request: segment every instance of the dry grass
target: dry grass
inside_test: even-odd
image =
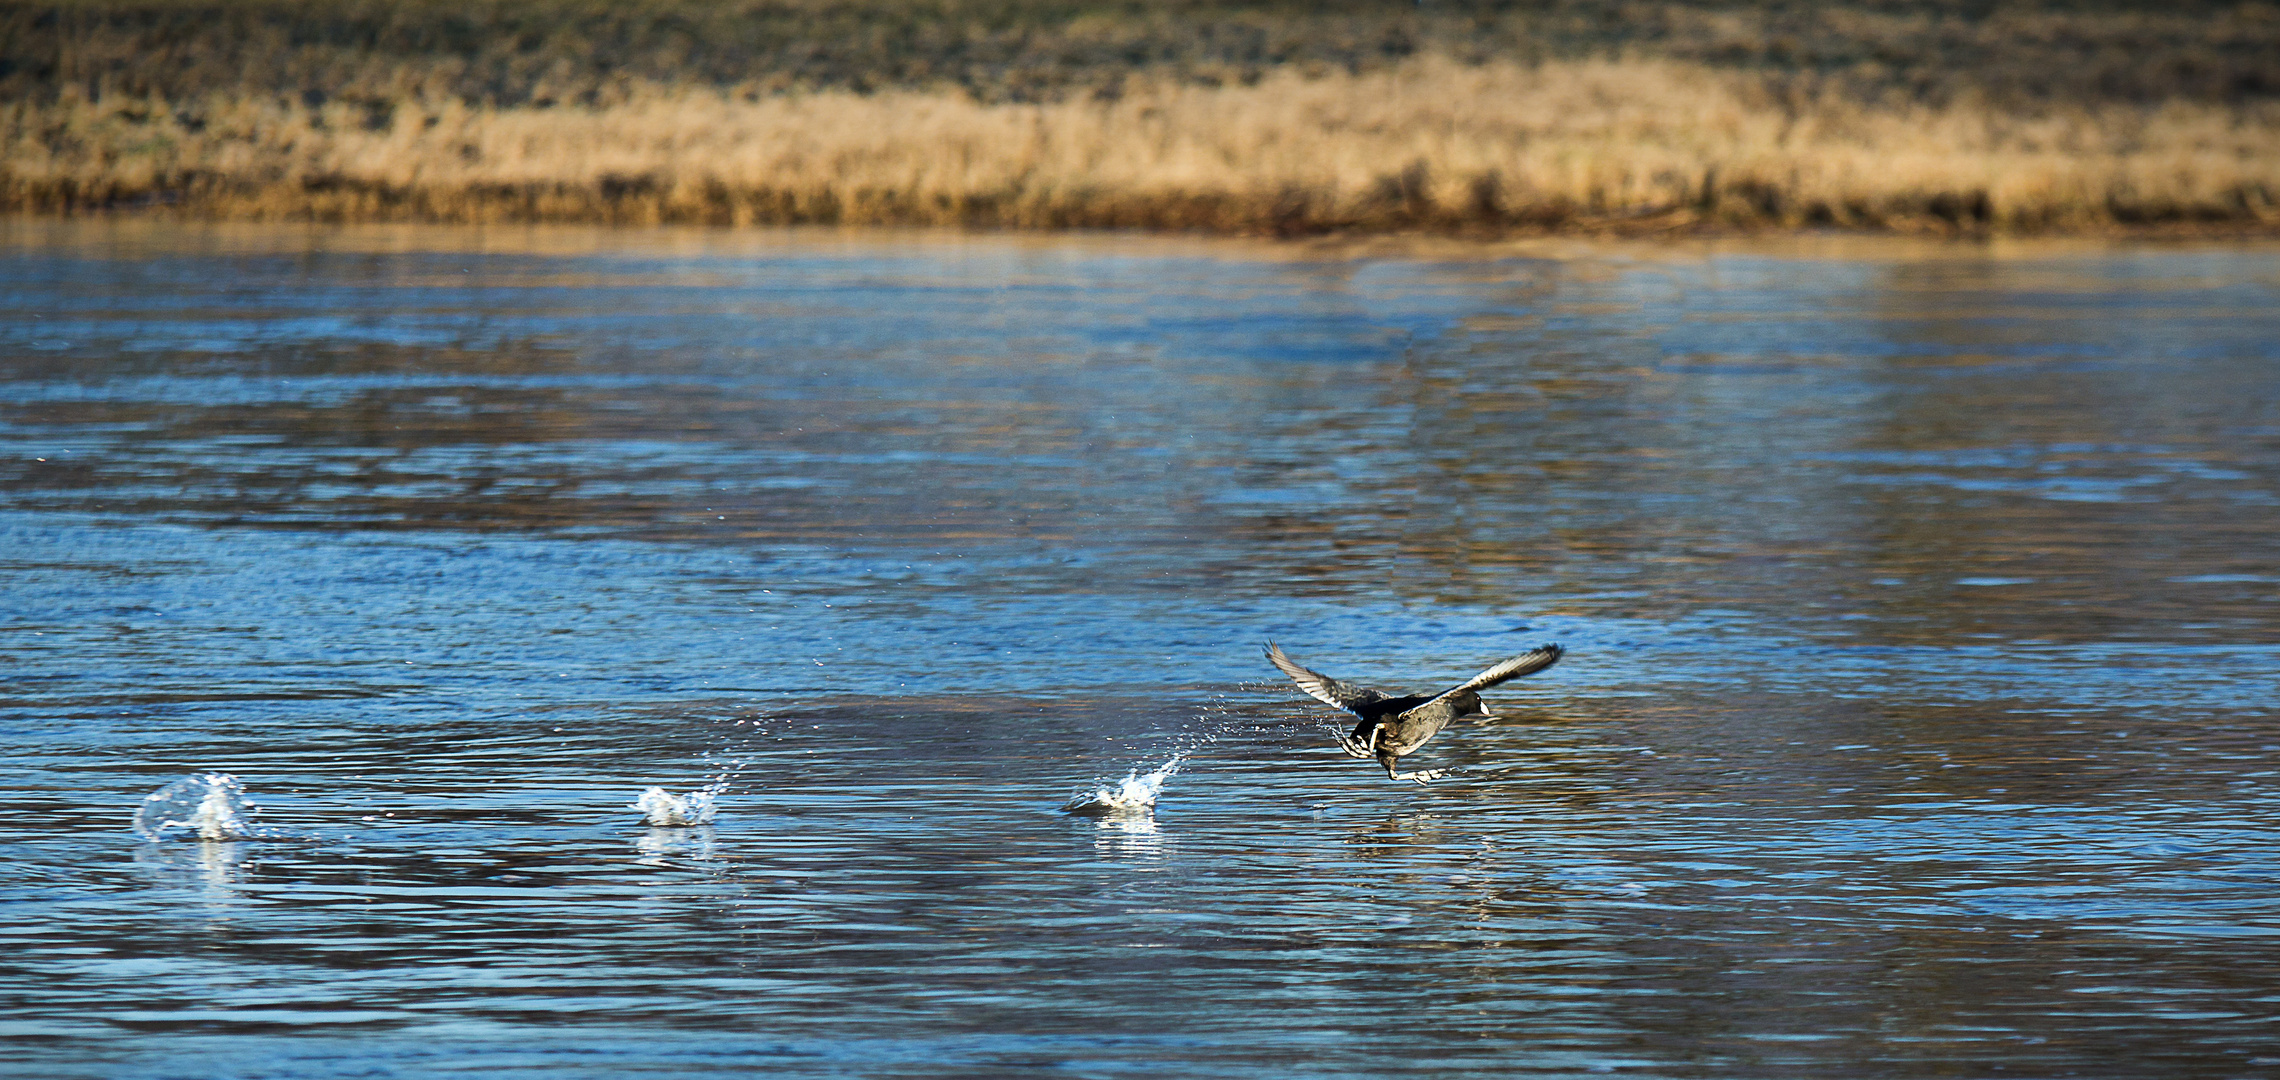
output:
[[[519,8],[480,6],[459,37],[422,38],[443,8],[369,5],[356,12],[393,14],[400,49],[175,37],[138,80],[114,62],[121,43],[177,15],[212,13],[175,0],[146,0],[141,19],[102,21],[116,6],[81,5],[87,24],[50,29],[86,47],[0,98],[0,209],[71,212],[113,207],[167,205],[179,211],[242,219],[786,223],[794,222],[1189,228],[1273,233],[1388,228],[1493,231],[1825,224],[1935,231],[2084,231],[2178,223],[2280,229],[2280,99],[2261,65],[2280,63],[2280,15],[2254,4],[2184,15],[2025,13],[1973,21],[1940,6],[1730,10],[1666,5],[1599,6],[1639,17],[1626,23],[1617,56],[1517,59],[1524,31],[1591,41],[1584,4],[1544,4],[1531,21],[1473,14],[1469,24],[1363,4],[1337,19],[1237,10],[1217,25],[1182,29],[1163,20],[1181,4],[1071,14],[1057,9],[924,8],[936,22],[880,22],[884,8],[816,2],[746,10],[779,20],[740,66],[654,27],[630,37],[615,67],[550,37],[505,51],[488,35]],[[2133,34],[2161,63],[2080,85]],[[2016,57],[2041,58],[1982,74],[1938,56],[1975,57],[2010,36]],[[872,28],[818,62],[799,34]],[[1712,62],[1737,41],[1757,42],[1742,63]],[[1851,60],[1772,63],[1775,45],[1790,55]],[[625,8],[578,8],[606,24]],[[270,11],[233,0],[223,14]]]

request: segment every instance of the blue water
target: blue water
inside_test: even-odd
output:
[[[1297,244],[1112,236],[200,226],[125,220],[0,224],[0,492],[0,1074],[31,1077],[814,1076],[2256,1076],[2280,1062],[2280,249],[2256,246],[1942,245],[1836,240],[1514,247]],[[1267,638],[1336,677],[1402,692],[1440,688],[1546,640],[1568,647],[1558,667],[1487,693],[1503,720],[1455,725],[1403,765],[1453,770],[1423,787],[1338,752],[1339,720],[1259,659]],[[146,794],[208,770],[235,775],[259,809],[242,839],[143,839],[129,827]],[[1180,759],[1150,814],[1064,814],[1071,796]],[[653,828],[630,805],[653,785],[684,795],[726,780],[712,824]]]

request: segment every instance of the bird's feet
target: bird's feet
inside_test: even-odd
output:
[[[1385,729],[1381,726],[1371,728],[1367,740],[1341,733],[1338,737],[1343,750],[1350,756],[1358,758],[1369,758],[1377,756],[1378,746]]]
[[[1421,785],[1425,785],[1435,780],[1440,779],[1448,775],[1450,770],[1446,769],[1418,770],[1407,773],[1399,773],[1389,766],[1388,771],[1389,778],[1395,780],[1413,780]]]

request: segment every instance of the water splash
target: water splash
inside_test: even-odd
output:
[[[134,816],[133,830],[146,840],[159,841],[179,834],[209,841],[251,838],[259,835],[250,819],[258,808],[246,797],[241,781],[227,773],[189,774],[146,796]]]
[[[642,812],[644,823],[654,826],[691,826],[712,822],[718,808],[718,799],[729,785],[725,778],[683,796],[675,795],[660,787],[651,787],[644,792],[628,807]]]
[[[661,787],[649,787],[628,807],[642,812],[644,824],[661,827],[685,827],[710,823],[716,814],[719,801],[750,763],[744,746],[733,746],[724,751],[704,751],[705,763],[720,770],[708,784],[686,795],[676,795]]]
[[[1144,774],[1135,769],[1120,781],[1101,781],[1089,788],[1079,789],[1062,808],[1065,812],[1084,816],[1101,817],[1150,814],[1167,781],[1178,772],[1188,754],[1182,750],[1152,771]]]

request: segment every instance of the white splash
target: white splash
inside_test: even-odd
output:
[[[134,816],[133,830],[146,840],[157,841],[179,833],[210,841],[249,838],[258,834],[249,820],[257,808],[245,795],[241,782],[232,775],[217,772],[185,776],[146,796]]]
[[[1178,772],[1187,754],[1178,753],[1149,773],[1142,774],[1136,768],[1120,781],[1097,782],[1092,788],[1078,790],[1063,807],[1064,812],[1085,816],[1100,817],[1150,814],[1167,781]]]
[[[711,822],[717,811],[717,800],[728,784],[723,780],[696,790],[685,796],[674,795],[661,787],[649,787],[629,808],[642,811],[644,823],[654,826],[693,826]]]

